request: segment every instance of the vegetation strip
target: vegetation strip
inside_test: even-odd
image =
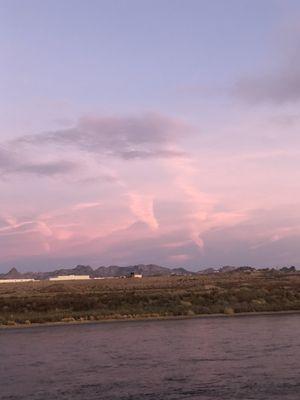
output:
[[[44,281],[32,283],[28,282],[20,284],[11,283],[0,286],[0,325],[14,327],[19,325],[28,326],[47,323],[72,323],[119,320],[153,319],[191,317],[220,314],[225,315],[285,311],[300,311],[300,272],[256,271],[249,272],[236,272],[191,276],[176,276],[148,277],[137,280],[133,279],[106,279],[102,280],[54,282]]]

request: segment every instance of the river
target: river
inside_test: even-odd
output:
[[[259,316],[227,317],[214,317],[183,320],[99,323],[83,325],[71,325],[0,330],[0,400],[6,400],[103,400],[180,400],[184,399],[219,400],[269,400],[300,400],[300,315],[261,315]]]

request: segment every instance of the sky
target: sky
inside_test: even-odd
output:
[[[87,264],[93,266],[150,263],[173,267],[185,267],[196,271],[210,266],[237,265],[267,266],[300,265],[300,27],[300,2],[290,0],[79,0],[0,0],[0,272],[16,266],[19,270],[46,270],[60,266]]]

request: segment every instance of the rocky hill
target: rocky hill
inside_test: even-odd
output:
[[[121,277],[128,276],[132,273],[141,274],[146,277],[153,276],[161,276],[180,275],[184,276],[189,275],[201,275],[239,273],[250,273],[256,271],[256,268],[248,266],[237,267],[231,266],[225,266],[218,268],[209,268],[203,269],[197,272],[192,272],[184,268],[169,268],[153,264],[140,264],[123,267],[117,266],[118,265],[102,266],[94,269],[90,266],[86,265],[78,265],[73,268],[61,268],[53,271],[45,272],[30,272],[20,273],[16,268],[12,268],[9,272],[0,274],[0,279],[7,279],[28,278],[42,280],[61,275],[88,275],[92,278],[109,277]],[[260,269],[261,271],[270,272],[278,272],[291,273],[296,272],[297,269],[293,266],[289,267],[283,267],[280,269],[268,268]]]
[[[133,273],[141,274],[144,276],[157,276],[180,275],[189,275],[194,273],[182,268],[177,268],[173,269],[152,264],[140,264],[136,265],[123,267],[117,266],[101,266],[95,269],[89,266],[79,265],[73,268],[63,268],[47,272],[32,272],[20,273],[16,268],[12,268],[7,274],[0,274],[0,279],[32,278],[41,280],[60,275],[88,275],[92,278],[101,277],[118,277],[127,276]]]

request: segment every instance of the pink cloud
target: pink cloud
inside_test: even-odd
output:
[[[127,194],[129,199],[129,205],[130,209],[134,215],[138,219],[136,220],[144,222],[152,229],[159,229],[159,224],[154,214],[153,205],[154,200],[152,196],[145,195],[136,193],[137,192],[132,192]]]
[[[212,145],[202,148],[200,134],[193,132],[186,141],[184,123],[175,118],[150,115],[138,117],[87,118],[80,121],[72,128],[23,138],[14,142],[17,155],[23,150],[27,160],[37,163],[62,159],[72,162],[80,160],[81,168],[58,176],[27,174],[6,176],[0,181],[1,189],[0,248],[4,257],[20,257],[34,255],[45,255],[48,259],[74,257],[82,260],[90,257],[108,260],[136,260],[140,262],[161,261],[178,264],[186,262],[197,263],[211,256],[211,247],[221,245],[220,254],[230,250],[233,258],[237,251],[233,243],[244,243],[249,252],[262,249],[271,244],[275,245],[300,233],[299,229],[290,220],[283,225],[274,214],[270,219],[276,223],[254,229],[250,223],[257,223],[253,210],[283,206],[292,194],[296,204],[300,194],[295,184],[298,174],[295,164],[300,153],[286,145],[282,150],[275,148],[248,148],[240,146],[241,136],[234,140],[230,137],[224,145]],[[258,140],[259,131],[257,121],[251,122],[249,115],[234,128],[245,130],[249,139],[249,131],[254,132],[253,141]],[[271,134],[278,140],[281,127]],[[221,141],[229,136],[225,131],[224,138],[220,133]],[[274,164],[278,165],[278,172],[274,173]],[[226,130],[234,129],[232,124]]]

